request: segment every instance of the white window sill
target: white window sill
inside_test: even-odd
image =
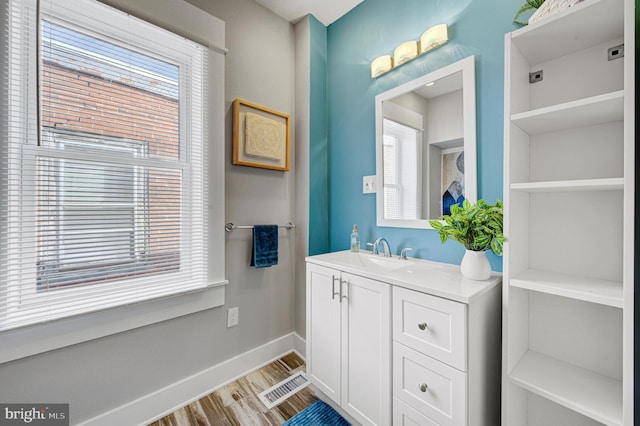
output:
[[[127,306],[118,307],[64,319],[8,331],[0,333],[0,345],[3,349],[0,353],[0,364],[45,352],[118,333],[223,305],[225,298],[225,287],[228,281],[214,282],[204,289],[162,298]]]

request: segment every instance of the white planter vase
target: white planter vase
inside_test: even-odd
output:
[[[464,277],[474,280],[485,280],[489,278],[491,274],[491,268],[487,257],[485,251],[478,251],[466,250],[466,251],[461,263],[461,272]]]

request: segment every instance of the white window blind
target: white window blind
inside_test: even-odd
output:
[[[384,213],[385,219],[402,219],[409,220],[421,218],[421,200],[419,196],[421,187],[421,175],[419,167],[421,154],[419,137],[421,132],[416,129],[385,118],[383,122],[384,131],[383,148]]]
[[[7,329],[199,289],[206,286],[206,134],[206,48],[188,40],[92,0],[10,0],[2,5],[2,85],[1,116],[3,130],[0,151],[1,170],[0,179],[1,215],[0,236],[0,330]]]

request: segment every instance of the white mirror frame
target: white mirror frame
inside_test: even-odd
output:
[[[462,72],[463,88],[463,114],[464,122],[463,126],[465,169],[465,198],[474,204],[477,200],[477,166],[476,143],[476,95],[475,72],[475,59],[473,55],[466,58],[396,87],[376,96],[375,101],[376,143],[376,208],[377,226],[390,227],[430,229],[429,219],[406,220],[402,219],[384,219],[383,156],[382,152],[383,130],[383,102],[400,96],[428,83],[448,76],[457,72]]]

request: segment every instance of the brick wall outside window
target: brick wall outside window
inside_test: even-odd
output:
[[[80,71],[45,62],[42,71],[41,97],[42,107],[42,126],[58,130],[74,131],[142,142],[148,151],[148,157],[172,160],[179,160],[179,102],[151,91],[132,86],[130,81],[110,81],[90,70]],[[169,256],[176,256],[180,249],[181,177],[179,172],[164,170],[160,174],[151,169],[148,173],[148,186],[149,230],[150,258],[165,259]]]

